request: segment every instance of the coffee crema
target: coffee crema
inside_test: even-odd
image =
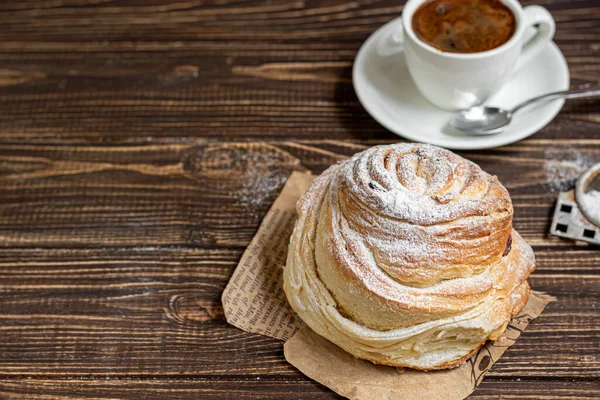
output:
[[[432,46],[444,52],[464,53],[473,53],[487,51],[500,46],[508,41],[514,33],[516,28],[516,22],[515,17],[511,10],[499,0],[430,0],[421,5],[412,16],[412,28],[419,39]]]

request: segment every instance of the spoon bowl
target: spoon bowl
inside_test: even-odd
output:
[[[509,111],[497,107],[477,106],[460,112],[450,122],[451,126],[460,131],[470,133],[481,135],[491,135],[501,132],[511,122],[511,115]]]
[[[514,114],[521,109],[525,107],[540,101],[548,101],[561,98],[567,99],[571,98],[588,97],[600,95],[600,89],[577,89],[579,90],[556,92],[547,94],[530,99],[516,106],[510,110],[505,110],[497,107],[485,106],[476,106],[462,111],[455,115],[449,123],[454,128],[465,133],[473,135],[492,135],[502,132],[510,123]]]

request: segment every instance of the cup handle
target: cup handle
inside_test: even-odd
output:
[[[537,33],[526,43],[524,45],[515,70],[516,71],[525,65],[541,51],[547,43],[551,41],[555,32],[555,22],[550,12],[543,7],[536,5],[524,7],[525,20],[524,23],[527,26],[531,26],[537,28]]]
[[[379,56],[383,57],[387,57],[403,52],[404,42],[404,36],[403,27],[400,25],[391,27],[390,32],[385,32],[384,36],[379,42],[376,49]]]

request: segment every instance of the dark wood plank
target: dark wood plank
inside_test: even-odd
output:
[[[240,255],[240,250],[140,249],[46,250],[41,255],[38,249],[2,250],[0,261],[0,279],[3,283],[0,295],[0,329],[3,339],[0,343],[0,377],[57,377],[61,376],[114,377],[199,377],[242,376],[300,378],[300,374],[283,359],[281,341],[243,332],[227,324],[223,317],[220,296]],[[554,294],[559,300],[550,304],[544,314],[530,325],[523,336],[491,370],[489,377],[527,377],[600,378],[600,361],[593,354],[600,346],[600,311],[595,306],[600,294],[599,276],[596,271],[565,270],[558,273],[547,269],[541,264],[531,280],[533,288]]]
[[[244,400],[265,399],[284,399],[288,400],[317,399],[343,399],[326,388],[314,382],[303,380],[272,380],[266,379],[224,379],[148,380],[131,379],[124,381],[109,379],[96,380],[90,379],[51,380],[47,379],[0,380],[0,396],[7,400],[20,400],[24,398],[35,400],[68,400],[84,398],[90,400],[124,399],[129,400],[179,400],[196,399],[211,400],[236,398]],[[600,386],[599,382],[543,381],[530,381],[524,380],[513,382],[491,380],[487,378],[469,398],[475,400],[496,400],[500,399],[513,400],[535,399],[540,400],[564,400],[597,399]]]
[[[302,169],[298,159],[271,145],[246,143],[242,144],[207,146],[203,145],[123,148],[119,150],[100,147],[51,147],[46,150],[15,146],[4,146],[1,209],[0,233],[3,247],[54,246],[117,247],[145,246],[202,246],[207,247],[244,246],[252,236],[262,216],[293,169]],[[72,216],[68,222],[64,215]]]
[[[392,0],[353,2],[330,0],[326,1],[234,2],[156,1],[146,4],[130,1],[99,2],[95,0],[73,2],[23,2],[1,5],[0,53],[3,63],[0,73],[0,139],[5,140],[26,139],[30,141],[45,142],[68,138],[110,142],[181,141],[200,137],[220,139],[261,138],[309,139],[326,136],[335,139],[395,138],[369,117],[357,100],[351,82],[352,61],[362,42],[378,27],[401,13],[402,2]],[[600,78],[600,13],[596,0],[526,0],[524,4],[543,4],[552,12],[557,22],[556,41],[569,61],[573,84],[596,83]],[[600,124],[596,114],[597,102],[581,100],[570,103],[555,122],[537,135],[546,139],[577,137],[594,138]]]
[[[131,247],[140,246],[245,247],[252,237],[262,217],[276,196],[291,171],[309,169],[318,173],[333,163],[365,147],[353,144],[341,145],[326,141],[314,142],[290,142],[129,146],[125,147],[5,145],[0,148],[0,247]],[[556,190],[569,187],[584,167],[600,160],[600,139],[577,142],[566,141],[551,143],[534,139],[500,149],[464,155],[479,163],[486,170],[499,176],[511,193],[515,206],[515,226],[533,246],[574,248],[573,243],[547,235],[550,217],[557,197]]]
[[[109,379],[99,380],[84,380],[74,379],[66,381],[41,379],[11,380],[0,380],[0,396],[7,400],[37,399],[42,400],[70,400],[84,398],[90,400],[112,400],[116,399],[137,400],[176,400],[199,399],[206,400],[229,399],[234,398],[244,400],[267,399],[271,400],[280,399],[343,399],[325,387],[314,382],[306,380],[272,380],[233,378],[235,379],[224,379],[146,380],[130,379],[126,381]],[[584,388],[577,390],[584,394],[590,392],[589,388]]]

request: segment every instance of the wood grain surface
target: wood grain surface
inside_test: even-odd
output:
[[[373,121],[359,104],[351,84],[352,60],[360,45],[373,30],[401,13],[402,1],[77,0],[0,2],[0,237],[0,399],[329,399],[340,398],[286,364],[280,341],[239,331],[225,322],[219,296],[260,221],[293,169],[317,172],[368,146],[400,140]],[[600,247],[555,238],[547,233],[558,191],[569,188],[585,167],[600,161],[600,101],[574,100],[540,133],[515,145],[485,151],[460,153],[499,177],[511,194],[515,209],[514,226],[535,249],[539,266],[530,281],[534,288],[558,297],[492,369],[472,399],[600,399]],[[547,6],[557,21],[556,41],[568,60],[573,85],[600,82],[600,4],[595,0],[541,0],[522,3]]]

